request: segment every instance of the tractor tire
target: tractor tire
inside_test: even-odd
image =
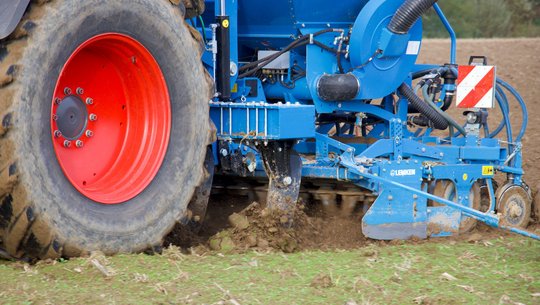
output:
[[[191,18],[199,16],[203,14],[205,9],[205,1],[203,0],[171,0],[169,1],[175,5],[179,5],[182,2],[185,8],[185,18]]]
[[[215,167],[213,151],[210,145],[207,150],[204,166],[205,172],[205,177],[200,185],[196,188],[189,204],[186,217],[180,221],[180,225],[184,226],[193,233],[198,234],[200,231],[206,215],[212,188],[214,173],[214,167]]]
[[[161,245],[163,238],[184,215],[195,189],[203,182],[206,148],[213,140],[208,106],[211,95],[211,81],[200,60],[202,50],[200,37],[184,22],[183,7],[174,6],[167,0],[55,0],[51,1],[35,0],[31,5],[15,33],[0,43],[0,250],[15,258],[42,259],[85,255],[92,251],[101,251],[108,254],[139,252]]]

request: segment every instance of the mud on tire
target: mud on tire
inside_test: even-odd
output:
[[[185,212],[194,190],[203,178],[203,164],[207,146],[210,140],[208,109],[210,85],[200,60],[200,43],[193,39],[193,32],[188,29],[181,11],[166,0],[118,0],[114,1],[94,0],[57,0],[53,1],[35,1],[17,30],[9,39],[0,42],[0,202],[0,247],[14,257],[48,258],[77,256],[93,250],[101,250],[107,254],[141,251],[159,244]],[[172,121],[169,145],[162,164],[155,178],[138,196],[124,203],[112,205],[99,204],[85,197],[74,188],[62,172],[53,149],[50,124],[52,99],[56,81],[64,64],[76,48],[91,37],[110,32],[130,36],[142,44],[153,55],[162,71],[170,96]]]

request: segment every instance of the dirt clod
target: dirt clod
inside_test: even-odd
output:
[[[226,251],[231,250],[222,248],[224,240],[227,248],[233,247],[233,252],[241,252],[251,249],[280,251],[288,253],[311,249],[349,249],[362,247],[373,242],[363,236],[360,231],[360,217],[326,217],[316,213],[308,216],[307,212],[313,213],[313,207],[306,208],[303,204],[298,204],[294,211],[284,212],[271,210],[256,202],[249,204],[245,198],[230,198],[220,198],[218,202],[211,201],[207,220],[203,228],[203,235],[207,234],[207,243],[200,237],[197,244],[205,244],[213,251]],[[218,226],[219,220],[223,220],[224,225]],[[185,233],[176,235],[186,237]],[[372,256],[377,254],[366,254]]]
[[[327,274],[321,273],[316,276],[312,281],[310,286],[316,288],[329,288],[335,286],[335,284],[333,281],[331,276]]]
[[[248,228],[250,224],[249,223],[248,219],[245,215],[237,214],[239,213],[234,213],[230,215],[228,219],[230,224],[235,228],[239,230],[244,230]]]
[[[249,235],[246,239],[247,244],[251,247],[253,247],[257,246],[258,243],[257,238],[255,234],[251,235]]]
[[[235,248],[236,246],[228,231],[224,231],[219,233],[210,239],[209,244],[210,248],[215,251],[219,251],[229,253],[227,252],[232,252]]]
[[[482,234],[481,234],[477,232],[474,233],[469,236],[468,235],[467,241],[472,243],[482,240],[483,238]]]

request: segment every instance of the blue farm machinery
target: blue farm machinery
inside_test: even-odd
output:
[[[531,190],[523,180],[522,141],[527,125],[527,110],[523,99],[509,84],[497,77],[497,69],[482,56],[472,57],[468,64],[456,64],[456,35],[436,0],[357,0],[332,2],[321,0],[285,0],[263,1],[233,0],[51,1],[19,0],[0,4],[1,71],[0,88],[1,120],[0,243],[4,256],[37,258],[79,255],[96,249],[109,253],[139,251],[159,245],[178,220],[202,221],[211,189],[247,192],[271,209],[287,213],[294,209],[300,197],[321,202],[326,211],[364,212],[357,234],[383,240],[450,236],[470,231],[479,221],[537,239],[538,235],[525,231],[533,214]],[[449,58],[444,63],[418,64],[423,34],[422,16],[433,9],[450,36]],[[509,101],[517,101],[522,112],[520,126],[510,122]],[[503,111],[500,123],[493,127],[488,124],[489,111],[497,106]]]

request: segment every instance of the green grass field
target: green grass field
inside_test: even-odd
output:
[[[32,266],[17,262],[0,262],[0,302],[6,304],[34,303],[73,304],[147,304],[151,303],[182,304],[347,304],[438,304],[540,304],[540,242],[518,237],[505,238],[471,243],[464,241],[432,242],[382,246],[369,246],[358,250],[325,252],[320,251],[289,254],[252,252],[239,255],[223,255],[216,253],[201,256],[181,254],[178,250],[168,249],[161,255],[123,255],[107,258],[98,255],[88,258],[42,263]]]

